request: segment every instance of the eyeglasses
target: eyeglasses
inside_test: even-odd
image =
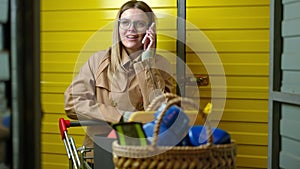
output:
[[[148,27],[148,23],[145,21],[141,20],[133,21],[129,19],[120,19],[118,20],[119,24],[119,27],[124,30],[127,30],[133,25],[135,29],[139,32],[144,32]]]

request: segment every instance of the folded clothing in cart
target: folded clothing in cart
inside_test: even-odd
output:
[[[162,146],[198,146],[207,143],[208,138],[207,136],[206,127],[201,125],[189,126],[189,119],[185,112],[179,107],[173,104],[166,112],[162,119],[159,132],[157,145]],[[231,139],[229,133],[219,128],[212,128],[213,144],[227,144],[231,143]],[[143,125],[143,128],[150,143],[152,141],[153,137],[154,128],[157,122],[157,120],[161,112],[165,105],[163,104],[154,115],[154,120],[150,122]],[[209,104],[206,108],[210,106]]]
[[[206,144],[208,139],[207,135],[206,128],[205,126],[197,125],[190,128],[188,134],[188,141],[191,146],[198,146],[204,144]],[[219,128],[212,128],[213,142],[215,144],[227,144],[231,143],[231,141],[229,133]]]
[[[181,108],[175,105],[172,105],[166,112],[164,116],[163,115],[162,120],[158,134],[158,138],[157,145],[160,146],[174,146],[180,144],[180,143],[186,135],[188,131],[189,127],[189,119],[188,117]],[[143,125],[143,128],[147,137],[147,138],[151,143],[153,138],[153,134],[157,120],[165,105],[163,104],[154,115],[154,120],[150,122]]]

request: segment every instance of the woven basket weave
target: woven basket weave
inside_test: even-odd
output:
[[[157,109],[159,100],[165,99],[166,105],[160,114],[155,125],[152,143],[147,146],[120,146],[116,140],[112,145],[113,151],[113,161],[116,169],[205,169],[228,169],[235,168],[236,162],[236,145],[233,140],[230,144],[219,144],[217,145],[213,144],[213,136],[208,121],[206,121],[206,132],[209,137],[207,143],[207,144],[195,147],[191,146],[157,146],[158,134],[162,118],[169,107],[173,105],[179,105],[183,103],[187,103],[196,107],[197,105],[189,99],[180,97],[176,95],[167,93],[154,99],[147,110],[153,110],[153,108]],[[206,119],[206,115],[201,111],[198,112]]]

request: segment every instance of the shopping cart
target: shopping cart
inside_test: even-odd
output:
[[[89,152],[93,150],[93,148],[82,146],[76,149],[76,145],[74,140],[70,135],[69,137],[67,128],[73,127],[84,126],[89,126],[103,124],[107,124],[106,122],[102,121],[75,121],[65,120],[64,118],[60,118],[59,121],[59,126],[61,137],[64,143],[69,161],[69,169],[92,169],[92,167],[88,164],[87,159],[93,159],[93,157],[87,156],[87,152]]]

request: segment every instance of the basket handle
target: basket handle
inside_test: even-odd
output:
[[[176,98],[180,97],[179,96],[175,94],[171,93],[164,93],[154,98],[147,108],[146,111],[157,110],[159,107],[160,106],[159,103],[165,101],[163,102],[168,102],[168,100]]]
[[[173,105],[176,105],[180,103],[185,103],[197,108],[198,106],[195,102],[190,99],[186,98],[183,98],[176,95],[176,97],[174,97],[174,94],[163,94],[163,96],[159,96],[158,95],[159,99],[154,99],[153,102],[155,102],[161,99],[162,98],[172,98],[172,99],[168,101],[166,105],[158,117],[157,122],[155,125],[153,136],[153,140],[151,144],[152,147],[156,147],[157,145],[158,138],[160,126],[162,121],[163,117],[168,109]],[[207,126],[205,127],[208,138],[207,145],[212,145],[213,143],[213,137],[211,129],[210,122],[206,120]],[[199,108],[199,111],[198,111],[202,116],[205,121],[207,116],[202,110],[200,110]],[[154,103],[152,104],[156,104],[158,103]]]

